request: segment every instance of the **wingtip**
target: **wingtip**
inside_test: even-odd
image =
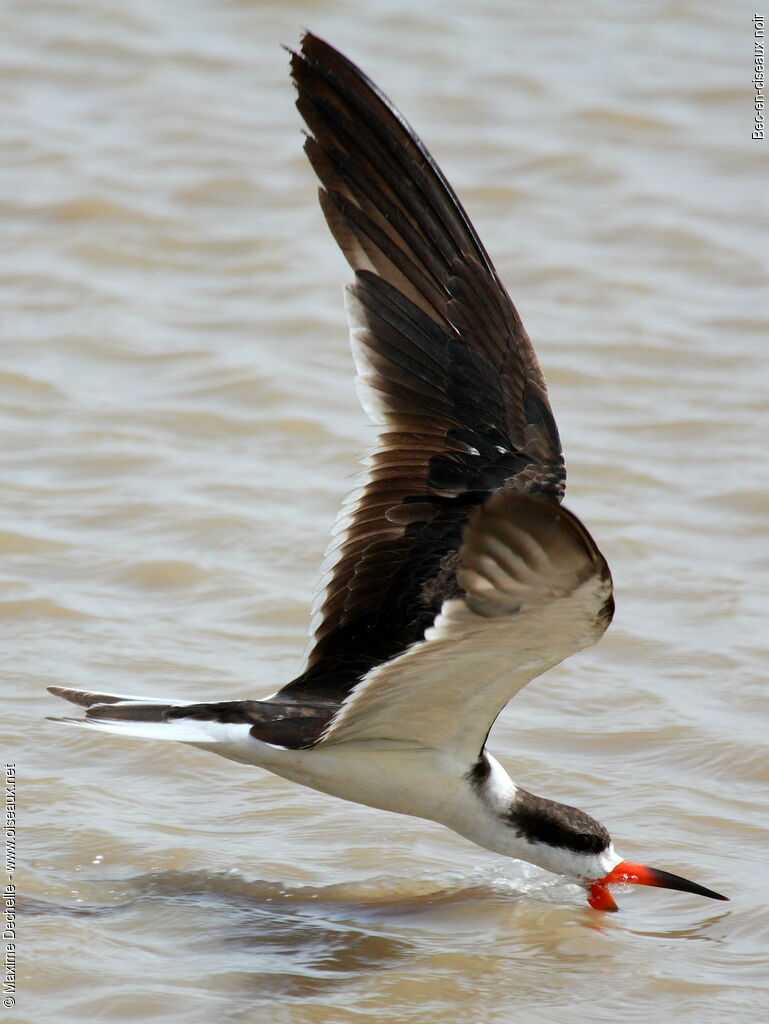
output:
[[[302,29],[300,36],[298,50],[285,44],[281,44],[283,49],[291,55],[292,62],[297,61],[303,62],[311,56],[309,50],[315,46],[323,46],[328,47],[330,46],[308,29]]]
[[[303,27],[300,37],[300,47],[303,52],[314,46],[318,46],[333,49],[325,40],[318,36],[311,30]]]
[[[83,691],[79,691],[74,689],[60,686],[48,686],[46,688],[49,693],[56,697],[67,701],[71,703],[78,703],[80,698],[84,695]]]
[[[83,690],[59,686],[50,686],[46,689],[54,696],[81,707],[89,707],[92,703],[99,702],[115,702],[119,699],[106,694],[98,694]]]

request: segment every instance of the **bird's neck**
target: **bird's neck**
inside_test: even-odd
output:
[[[621,861],[613,849],[608,832],[596,821],[578,809],[536,796],[517,786],[503,767],[493,756],[485,752],[466,777],[468,799],[458,802],[451,820],[444,823],[479,845],[498,853],[532,863],[553,872],[586,879],[602,877]]]

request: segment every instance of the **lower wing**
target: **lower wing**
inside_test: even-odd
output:
[[[394,659],[376,667],[361,679],[324,731],[323,744],[371,740],[403,742],[440,749],[450,747],[471,762],[482,748],[494,720],[515,693],[535,677],[572,654],[596,642],[607,628],[613,613],[612,583],[608,565],[582,523],[572,514],[554,502],[502,491],[495,492],[471,518],[461,545],[458,579],[465,595],[446,601],[425,638]]]

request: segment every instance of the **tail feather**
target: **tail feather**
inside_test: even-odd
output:
[[[174,699],[99,693],[90,691],[82,691],[64,687],[52,686],[47,690],[54,695],[79,706],[89,708],[95,705],[113,705],[126,702],[145,704],[185,706],[195,703],[195,701]]]
[[[339,708],[337,702],[325,700],[311,702],[289,698],[279,700],[276,695],[259,700],[238,700],[206,702],[108,694],[50,686],[49,692],[85,710],[82,718],[61,717],[52,720],[70,724],[95,728],[119,734],[200,744],[230,744],[234,741],[247,744],[252,740],[258,740],[271,746],[292,749],[307,749],[316,745]]]
[[[197,701],[110,694],[82,691],[61,687],[48,687],[50,693],[86,710],[83,718],[63,717],[50,717],[52,721],[134,737],[210,745],[215,745],[232,741],[234,730],[230,727],[239,720],[231,713],[225,725],[225,714],[184,717],[189,711],[202,706]],[[248,736],[248,727],[241,716],[236,738],[245,740]],[[219,706],[222,710],[242,705],[242,701],[224,701]]]
[[[224,727],[216,723],[207,723],[189,720],[163,721],[102,720],[94,717],[80,719],[68,717],[59,717],[49,716],[48,721],[135,738],[164,740],[215,747],[226,742],[231,738],[222,734],[225,729],[230,730],[234,727]],[[247,727],[239,726],[243,736],[237,739],[247,739],[248,733]]]

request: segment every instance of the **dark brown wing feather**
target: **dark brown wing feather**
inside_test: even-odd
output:
[[[320,622],[305,673],[281,691],[282,699],[343,699],[367,670],[397,655],[423,636],[445,599],[461,592],[456,580],[457,553],[469,514],[499,487],[561,500],[566,475],[557,430],[548,402],[544,379],[523,326],[465,212],[429,153],[403,118],[358,68],[322,40],[308,34],[291,62],[300,111],[311,133],[304,148],[323,186],[319,196],[329,227],[357,276],[350,290],[350,321],[362,403],[381,430],[361,495],[349,514],[332,573],[319,608]]]
[[[296,749],[313,747],[338,710],[337,701],[298,701],[290,699],[238,700],[211,702],[183,702],[179,704],[169,702],[75,690],[70,688],[48,687],[52,694],[85,709],[85,720],[94,722],[163,723],[181,720],[194,720],[247,725],[253,737],[271,744]],[[81,723],[83,719],[65,718],[53,720]]]

